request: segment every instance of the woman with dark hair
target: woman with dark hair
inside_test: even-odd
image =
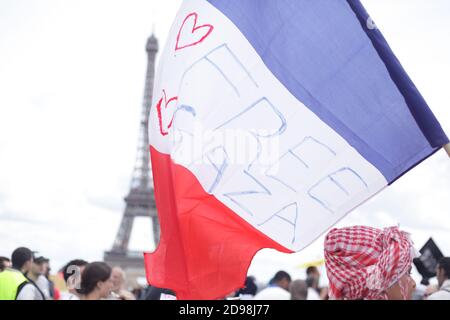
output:
[[[87,265],[84,270],[81,277],[81,288],[77,290],[81,297],[81,300],[98,300],[103,299],[109,296],[113,287],[113,283],[111,277],[112,269],[106,263],[102,262],[94,262]]]

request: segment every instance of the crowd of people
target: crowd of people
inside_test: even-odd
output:
[[[95,262],[89,263],[81,259],[71,261],[64,266],[53,280],[50,276],[50,272],[49,259],[42,257],[35,257],[33,252],[29,248],[21,247],[13,251],[10,259],[6,257],[0,257],[0,300],[118,300],[136,300],[135,295],[125,289],[125,272],[119,267],[112,267],[103,262]],[[55,283],[58,279],[64,282],[64,290],[58,289]]]
[[[424,290],[419,290],[411,276],[412,263],[415,253],[409,234],[400,230],[396,227],[382,229],[360,226],[332,230],[326,235],[324,246],[325,263],[329,287],[319,287],[321,274],[317,267],[311,266],[306,269],[305,279],[292,279],[290,274],[280,269],[267,284],[258,284],[255,277],[248,276],[242,288],[222,298],[225,299],[254,300],[373,300],[450,300],[450,257],[444,257],[437,263],[436,274],[438,284],[429,286]],[[36,257],[33,251],[23,246],[13,251],[10,258],[0,256],[0,300],[176,300],[176,294],[170,290],[151,286],[127,290],[125,273],[119,266],[110,266],[103,262],[90,262],[80,259],[70,261],[58,272],[56,277],[50,277],[50,260],[42,256]],[[59,284],[58,281],[63,283],[63,290]]]
[[[306,269],[306,279],[300,279],[292,280],[290,274],[282,270],[278,271],[269,282],[267,286],[259,290],[254,277],[247,277],[245,287],[231,295],[242,300],[328,300],[328,289],[325,287],[319,287],[320,273],[317,267],[311,266]]]

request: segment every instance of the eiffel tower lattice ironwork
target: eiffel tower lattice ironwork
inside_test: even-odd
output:
[[[121,223],[118,231],[111,251],[105,252],[104,257],[105,262],[115,266],[119,266],[125,269],[143,269],[143,254],[129,251],[129,243],[134,221],[136,217],[150,217],[152,221],[155,247],[159,241],[160,232],[157,214],[154,197],[153,183],[150,165],[149,152],[149,136],[148,132],[149,120],[149,115],[152,102],[152,95],[155,71],[155,63],[156,55],[159,49],[158,42],[155,36],[152,34],[147,43],[146,49],[148,57],[148,64],[147,69],[140,129],[137,157],[132,177],[131,186],[129,193],[125,198],[125,208]]]

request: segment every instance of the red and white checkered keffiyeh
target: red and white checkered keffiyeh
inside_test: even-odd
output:
[[[373,299],[388,299],[384,291],[395,284],[410,268],[414,254],[413,244],[408,233],[401,231],[396,227],[386,228],[382,230],[364,226],[356,226],[331,230],[326,237],[324,246],[327,274],[330,283],[329,294],[331,299],[347,299],[351,300],[362,299],[375,300]]]

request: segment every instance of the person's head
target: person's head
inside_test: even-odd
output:
[[[125,284],[126,276],[125,278],[125,273],[122,268],[115,266],[112,270],[111,279],[113,284],[113,288],[112,291],[117,292],[123,289],[123,288]]]
[[[87,264],[81,276],[81,288],[77,289],[78,293],[86,296],[91,295],[95,295],[98,299],[105,298],[110,294],[113,284],[112,286],[111,274],[112,270],[110,266],[103,262],[95,262]]]
[[[0,257],[0,272],[7,268],[13,267],[12,266],[12,264],[10,259],[6,257]]]
[[[238,297],[242,295],[247,295],[252,296],[256,295],[257,289],[256,280],[254,277],[250,276],[248,276],[245,281],[245,285],[244,288],[239,289],[236,293],[235,296]]]
[[[30,271],[32,267],[34,258],[33,253],[30,249],[23,247],[21,247],[14,250],[11,257],[12,267],[23,272],[24,273],[26,273]]]
[[[353,300],[366,299],[370,300],[381,299],[393,300],[398,299],[410,300],[415,288],[415,283],[410,274],[414,253],[414,249],[409,235],[396,227],[386,228],[382,230],[363,226],[357,226],[338,229],[333,229],[326,235],[324,248],[327,273],[330,282],[329,291],[330,299],[346,299]]]
[[[48,258],[44,258],[44,260],[42,264],[41,263],[42,274],[48,277],[50,273],[51,268],[50,267],[50,262]]]
[[[291,300],[307,300],[308,286],[306,282],[307,281],[302,280],[295,280],[291,282],[290,286]]]
[[[317,288],[319,285],[320,273],[317,267],[313,266],[311,266],[306,269],[306,282],[308,286],[308,287]]]
[[[48,259],[41,256],[34,259],[33,262],[31,270],[31,273],[36,276],[39,275],[45,275],[47,271],[48,265],[49,260]]]
[[[81,259],[76,259],[69,262],[64,266],[62,271],[64,280],[69,291],[81,288],[81,276],[88,262]]]
[[[320,273],[317,267],[315,266],[309,266],[306,270],[306,276],[309,277],[320,278]]]
[[[436,274],[438,282],[439,287],[441,287],[444,281],[450,279],[450,257],[442,257],[438,263],[436,270]]]
[[[397,281],[391,286],[386,289],[385,292],[386,298],[389,300],[411,300],[416,287],[416,283],[411,276],[411,266],[408,271]]]
[[[290,276],[287,272],[283,271],[278,271],[275,275],[270,282],[273,285],[279,286],[280,287],[288,291],[289,291],[289,286],[291,281],[291,277]]]

